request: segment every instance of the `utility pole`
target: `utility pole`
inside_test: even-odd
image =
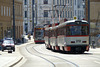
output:
[[[36,16],[36,26],[37,24],[37,0],[35,4]]]
[[[32,23],[33,27],[32,28],[32,32],[34,32],[34,0],[32,0]]]
[[[13,1],[13,38],[15,43],[15,38],[16,40],[15,35],[15,10],[14,5],[15,7],[14,0]]]
[[[91,39],[90,32],[90,0],[88,0],[88,17],[89,29],[89,45],[91,43]]]

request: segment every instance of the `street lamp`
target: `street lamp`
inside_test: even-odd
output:
[[[14,4],[14,0],[13,1],[13,37],[15,43],[15,11]]]

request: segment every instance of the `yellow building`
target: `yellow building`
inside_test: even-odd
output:
[[[7,31],[10,30],[11,30],[12,26],[12,20],[11,15],[12,17],[11,13],[12,5],[11,0],[0,0],[0,39],[3,39],[6,35],[7,37]]]
[[[13,36],[13,0],[0,0],[0,39],[3,39],[4,37]],[[15,0],[15,27],[16,35],[16,39],[21,38],[21,36],[23,33],[23,12],[22,14],[23,1],[21,0]]]

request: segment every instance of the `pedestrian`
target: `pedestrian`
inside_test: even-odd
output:
[[[95,44],[94,46],[95,42],[96,41],[92,41],[92,47],[95,48]]]

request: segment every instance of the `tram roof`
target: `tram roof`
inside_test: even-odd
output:
[[[87,23],[89,23],[87,21],[83,20],[71,20],[67,21],[58,25],[59,26],[64,26],[70,23],[74,23],[79,21],[80,23],[80,21],[84,23],[84,22]]]
[[[89,23],[87,21],[83,20],[71,20],[64,22],[66,23],[70,23],[79,21]]]

